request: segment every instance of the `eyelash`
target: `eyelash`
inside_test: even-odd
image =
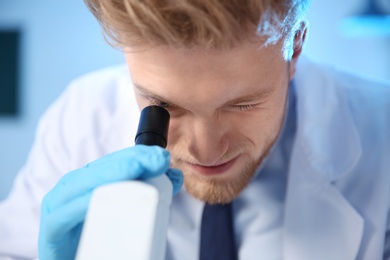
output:
[[[244,111],[253,109],[259,104],[249,104],[245,105],[237,105],[233,106],[235,107],[241,111]]]
[[[169,104],[169,103],[157,100],[152,99],[151,102],[152,105],[161,106],[159,107],[168,108],[172,106]]]

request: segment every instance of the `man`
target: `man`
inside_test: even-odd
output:
[[[27,164],[21,172],[9,197],[1,206],[1,254],[26,258],[37,257],[35,245],[40,218],[39,255],[40,259],[72,259],[75,253],[92,190],[103,184],[130,179],[149,178],[166,172],[178,193],[173,200],[168,238],[167,259],[199,259],[201,219],[204,204],[233,204],[235,240],[239,259],[390,259],[389,217],[390,195],[390,86],[371,83],[318,66],[300,57],[306,33],[306,24],[303,17],[308,5],[307,1],[270,0],[236,1],[179,1],[85,0],[115,45],[123,48],[128,68],[119,67],[91,74],[75,81],[43,117]],[[171,115],[167,152],[156,147],[132,146],[139,109],[152,104],[165,107]],[[184,175],[184,188],[179,189]]]

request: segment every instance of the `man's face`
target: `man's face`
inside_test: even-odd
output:
[[[167,149],[171,152],[172,166],[181,169],[184,173],[186,190],[198,199],[212,203],[226,203],[234,199],[250,181],[256,169],[266,155],[278,136],[284,117],[288,85],[291,74],[288,62],[283,58],[280,44],[259,48],[260,42],[249,42],[228,50],[178,49],[166,46],[154,47],[138,50],[128,50],[125,55],[134,85],[137,100],[140,108],[153,104],[166,107],[171,115]]]

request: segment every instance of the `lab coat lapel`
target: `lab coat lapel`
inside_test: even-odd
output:
[[[348,105],[348,100],[332,80],[326,74],[312,66],[308,61],[304,60],[300,65],[299,71],[305,74],[297,74],[295,80],[297,103],[297,124],[296,137],[292,153],[286,199],[284,233],[284,259],[290,260],[321,259],[355,259],[357,255],[363,233],[364,220],[333,184],[339,179],[353,170],[360,158],[361,154],[360,141]]]
[[[359,248],[363,232],[363,226],[364,222],[362,218],[336,188],[329,182],[323,179],[319,174],[308,167],[303,156],[298,151],[294,151],[294,156],[289,178],[288,190],[286,199],[284,233],[284,259],[289,260],[336,259],[355,259]]]

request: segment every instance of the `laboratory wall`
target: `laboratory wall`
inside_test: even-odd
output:
[[[18,116],[0,116],[0,199],[4,197],[9,191],[13,180],[17,172],[23,165],[33,141],[36,127],[39,117],[53,101],[64,89],[72,79],[93,70],[124,62],[122,54],[108,45],[103,38],[101,31],[93,16],[89,13],[82,0],[61,1],[41,0],[0,0],[0,30],[21,30],[20,47],[20,78],[19,83],[20,91],[19,100],[21,105]]]
[[[35,129],[40,116],[50,104],[64,89],[71,80],[87,72],[108,66],[124,62],[121,53],[111,47],[104,41],[99,27],[97,23],[81,1],[19,0],[1,0],[0,5],[0,30],[12,30],[17,29],[21,31],[20,57],[20,113],[16,116],[0,116],[0,199],[4,198],[9,191],[12,183],[19,169],[23,166],[34,138]],[[308,18],[310,26],[306,45],[304,51],[306,55],[320,62],[330,64],[370,78],[382,80],[390,80],[390,34],[382,33],[375,35],[358,34],[351,35],[340,29],[340,25],[344,18],[358,13],[365,8],[366,0],[314,0]]]
[[[305,49],[306,55],[316,60],[368,78],[390,81],[390,0],[313,0],[307,18],[309,22],[309,30],[307,42]],[[369,9],[370,4],[376,6],[375,9]],[[375,13],[381,14],[383,15],[375,15]]]

